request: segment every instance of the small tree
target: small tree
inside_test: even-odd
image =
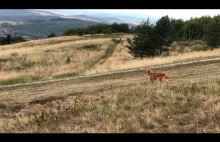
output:
[[[47,36],[48,38],[55,37],[56,37],[55,33],[52,33]]]
[[[70,57],[67,57],[66,59],[66,63],[69,64],[71,62]]]
[[[146,22],[142,22],[142,24],[138,26],[134,29],[135,36],[131,39],[128,39],[128,41],[129,45],[127,46],[129,50],[129,54],[130,53],[135,57],[142,57],[140,58],[147,56],[155,56],[155,40],[154,25],[149,23],[151,22],[149,20],[148,18]]]
[[[9,34],[8,34],[5,39],[5,44],[10,44],[12,41],[12,36]]]
[[[171,22],[168,16],[164,16],[166,17],[163,17],[157,21],[156,25],[150,24],[149,19],[145,22],[138,26],[134,29],[135,37],[134,35],[133,40],[128,40],[128,42],[130,45],[128,47],[130,53],[135,57],[153,56],[161,55],[162,51],[167,51],[169,50],[168,46],[169,47],[173,41],[171,29]]]
[[[162,51],[168,51],[168,48],[171,44],[173,42],[171,30],[171,21],[168,16],[165,16],[163,17],[156,22],[155,31],[154,31],[156,35],[156,41],[155,41],[157,44],[155,48],[158,50],[159,50],[159,55],[161,55]]]

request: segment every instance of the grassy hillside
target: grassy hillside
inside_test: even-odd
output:
[[[131,35],[118,35],[108,35],[84,36],[80,37],[76,36],[58,37],[48,39],[31,41],[10,45],[0,46],[0,84],[3,85],[19,83],[31,82],[39,80],[44,80],[68,77],[87,74],[102,73],[112,71],[128,69],[140,67],[148,67],[154,65],[172,63],[195,60],[207,58],[220,57],[220,48],[212,51],[191,51],[193,46],[188,47],[189,52],[178,52],[175,48],[179,47],[183,43],[175,43],[170,56],[166,56],[153,58],[135,59],[128,53],[126,46],[126,38],[131,37]],[[122,42],[117,43],[112,39],[118,39],[121,38]],[[203,42],[201,46],[206,46]]]

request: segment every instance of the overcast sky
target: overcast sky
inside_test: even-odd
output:
[[[130,13],[128,12],[133,12],[143,14],[157,17],[161,17],[167,15],[170,17],[179,19],[178,18],[186,20],[184,19],[190,19],[192,17],[200,17],[204,15],[205,17],[205,15],[212,16],[220,14],[220,9],[212,10],[213,9],[208,10],[210,9],[181,9],[183,10],[178,9],[174,10],[176,9],[171,10],[163,9],[165,10],[161,9],[155,10],[157,9],[154,9],[150,10],[122,10],[125,12]],[[121,10],[116,10],[119,11],[123,11]]]
[[[75,9],[76,10],[90,11],[107,12],[114,12],[127,14],[131,13],[135,13],[144,15],[157,17],[159,18],[163,16],[167,15],[171,18],[180,19],[186,20],[191,18],[192,17],[197,17],[206,16],[204,15],[212,16],[220,14],[220,9],[147,9],[149,10],[145,9],[87,9],[89,10],[83,9]],[[50,10],[46,10],[48,11],[55,12],[59,14],[69,15],[73,15],[74,13],[74,9],[73,10],[69,9],[60,9],[54,10],[56,9],[52,9]]]

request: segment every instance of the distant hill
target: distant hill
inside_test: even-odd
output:
[[[90,9],[86,10],[84,9],[80,9],[68,10],[70,9],[64,10],[58,10],[60,9],[54,10],[50,10],[42,9],[42,11],[51,12],[58,14],[67,15],[69,16],[67,17],[71,17],[85,19],[94,19],[100,22],[105,22],[109,23],[114,22],[121,22],[131,24],[138,24],[142,22],[143,20],[147,20],[147,18],[150,18],[150,20],[152,23],[156,22],[159,18],[160,17],[149,16],[144,14],[136,13],[132,13],[132,9],[130,13],[126,13],[114,11],[106,10],[100,10]]]
[[[127,23],[131,27],[140,24],[143,20],[148,18],[141,15],[136,15],[132,14],[126,15],[118,13],[108,13],[104,10],[102,13],[89,10],[82,12],[82,10],[74,10],[73,15],[66,16],[59,13],[54,13],[52,9],[51,11],[45,10],[40,10],[18,9],[14,9],[12,10],[8,9],[0,10],[0,36],[5,36],[8,34],[16,35],[20,35],[28,39],[38,39],[46,37],[49,33],[54,33],[59,36],[68,29],[73,28],[82,28],[91,25],[99,23],[106,23],[110,24],[115,23]],[[156,18],[151,17],[152,22],[156,21]]]
[[[121,18],[107,17],[99,17],[84,15],[72,15],[67,17],[72,18],[83,20],[94,21],[92,22],[106,23],[110,24],[115,23],[127,23],[129,26],[130,27],[138,25],[141,21],[140,20],[132,21],[130,18],[129,20],[124,18],[124,20],[119,19]]]
[[[96,10],[90,9],[86,10],[80,9],[82,10],[76,9],[72,10],[41,10],[43,11],[56,13],[57,14],[68,15],[68,17],[78,18],[83,19],[91,20],[95,20],[98,22],[104,22],[109,23],[116,22],[120,23],[121,22],[129,24],[133,24],[132,23],[135,25],[140,24],[143,20],[147,20],[148,17],[152,23],[156,22],[159,18],[159,17],[150,16],[142,14],[134,13],[126,13],[113,11],[105,10]]]
[[[116,23],[120,23],[124,22],[116,18],[110,17],[99,17],[84,15],[71,15],[73,16],[68,16],[70,17],[83,20],[88,20],[98,22],[107,23],[111,23],[118,22]]]
[[[26,10],[20,9],[16,10],[18,9],[15,9],[11,10],[0,10],[0,20],[22,20],[39,19],[44,20],[56,18],[60,17],[60,15],[49,12],[44,12],[38,11],[40,12],[33,10]]]
[[[85,27],[92,24],[97,24],[94,22],[92,22],[75,19],[68,19],[58,18],[60,19],[41,20],[28,20],[24,21],[23,20],[24,24],[19,24],[15,25],[9,24],[1,24],[0,27],[0,32],[4,35],[10,34],[15,35],[21,35],[25,37],[27,38],[25,39],[38,39],[46,37],[48,34],[53,33],[54,33],[59,36],[60,35],[66,30],[72,28],[78,28]]]
[[[26,38],[27,39],[38,39],[46,37],[47,35],[51,33],[55,33],[56,35],[60,35],[66,30],[70,28],[80,28],[88,26],[88,25],[97,24],[97,22],[85,20],[76,19],[72,18],[73,19],[68,19],[64,16],[56,14],[54,14],[50,12],[46,12],[30,10],[0,10],[0,36],[5,36],[8,34],[16,35],[20,35]]]

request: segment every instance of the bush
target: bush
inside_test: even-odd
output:
[[[19,55],[18,54],[17,52],[13,52],[12,54],[11,52],[11,56],[15,57]]]
[[[67,57],[66,62],[68,64],[71,62],[70,57]]]
[[[131,38],[126,38],[126,41],[129,43],[131,43]]]
[[[52,33],[47,36],[48,38],[55,37],[56,37],[55,33]]]
[[[117,44],[122,42],[121,37],[120,39],[116,40],[118,39],[112,39],[111,41]]]
[[[93,45],[86,45],[81,48],[85,49],[97,49],[97,45],[91,44]]]

